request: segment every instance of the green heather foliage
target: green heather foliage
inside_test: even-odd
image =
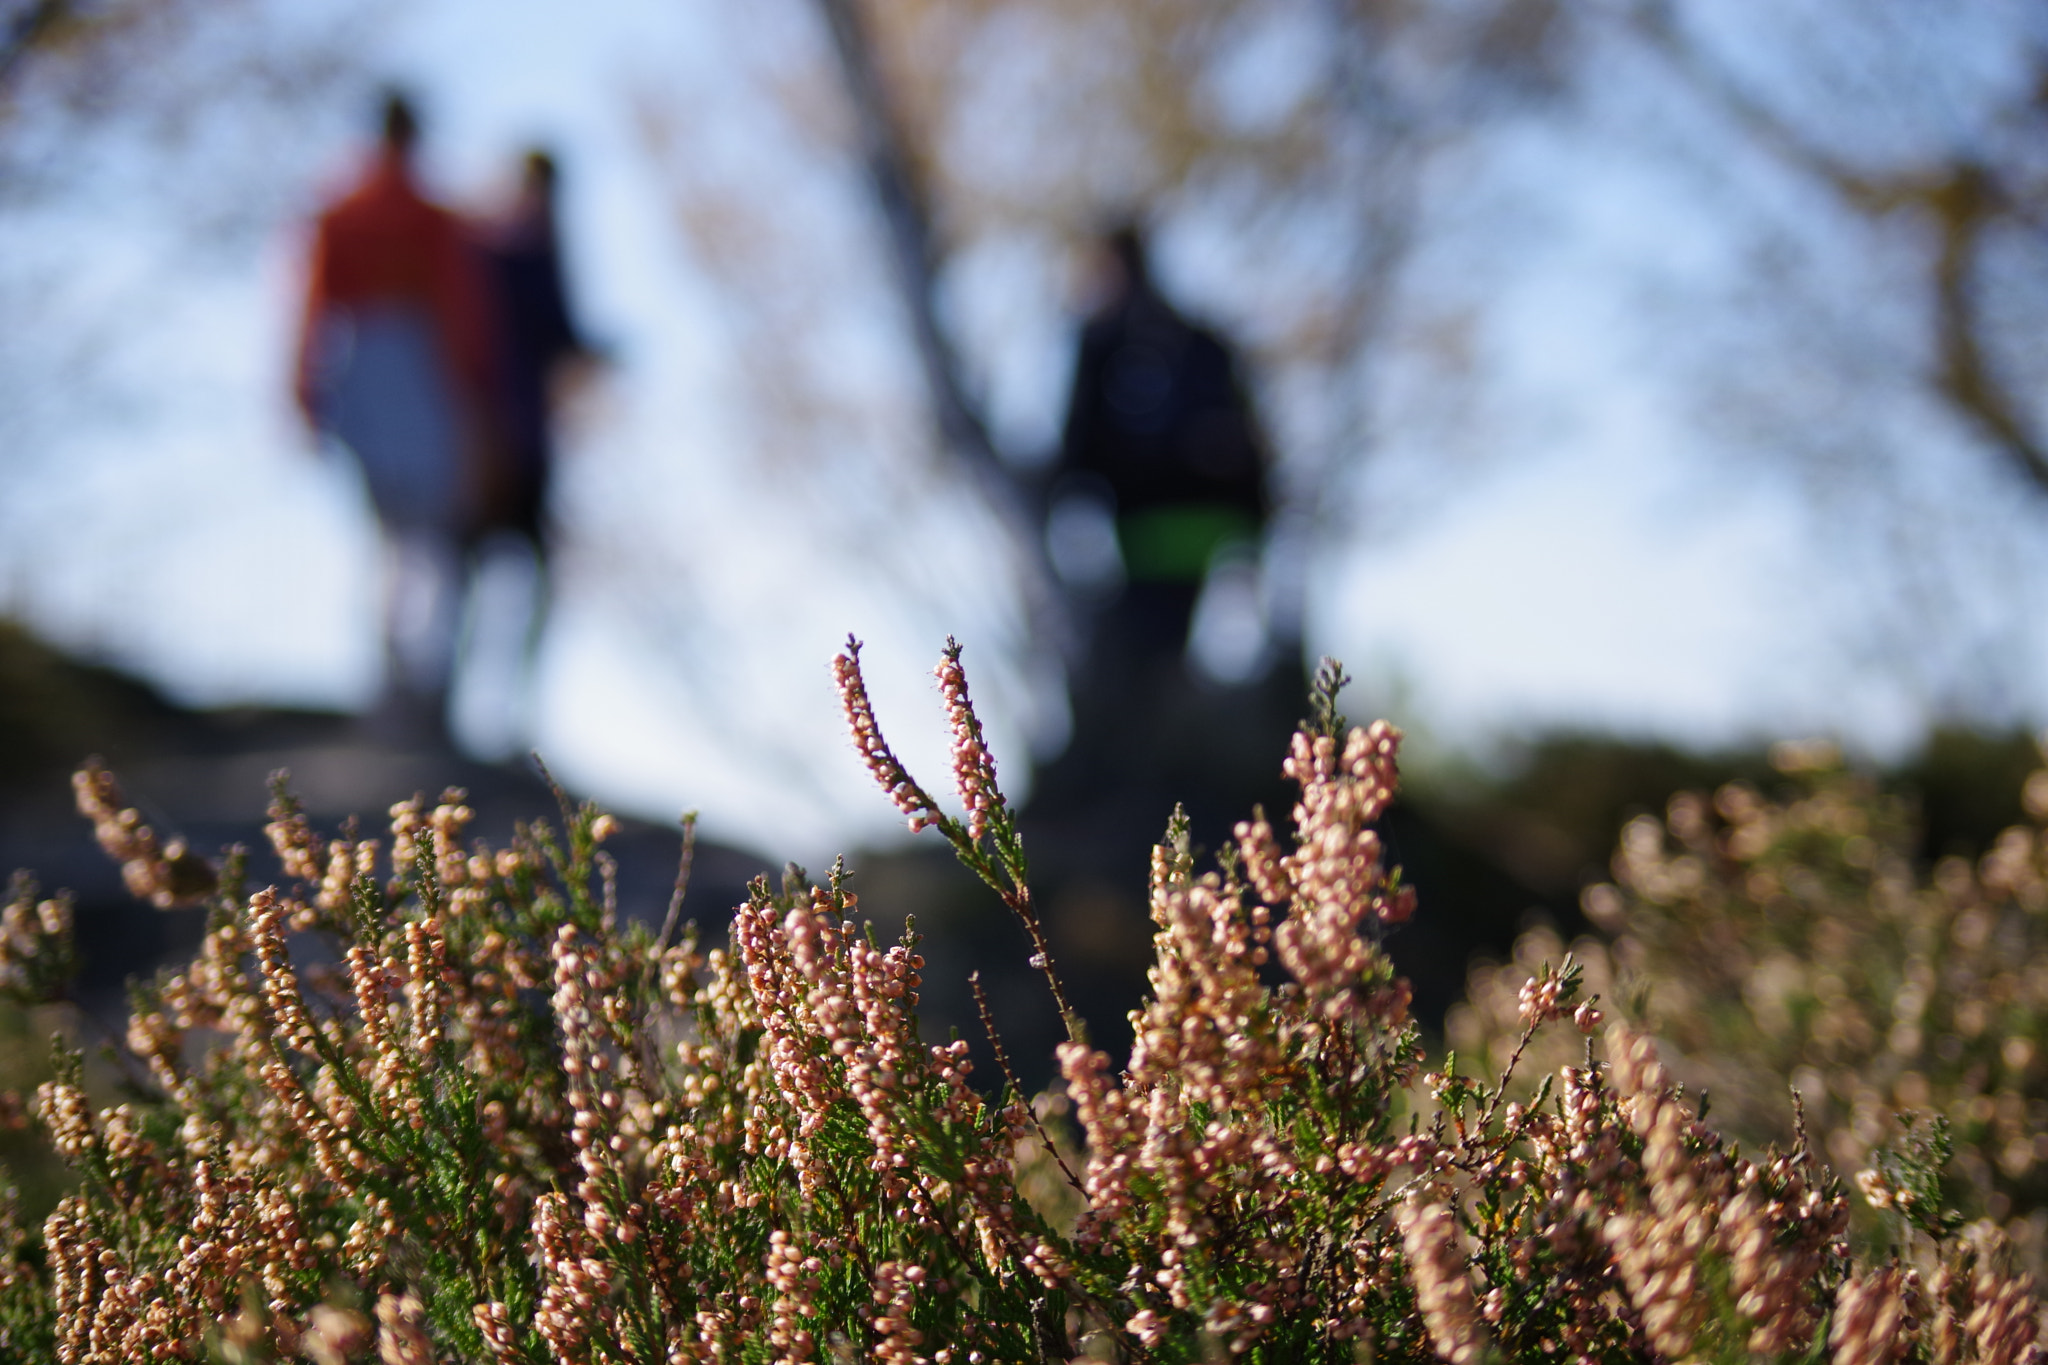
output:
[[[1054,1094],[970,1084],[965,1044],[918,1038],[918,945],[874,941],[843,871],[755,885],[723,949],[701,950],[694,930],[621,925],[603,846],[611,821],[588,807],[523,829],[501,850],[466,842],[460,794],[394,806],[388,840],[314,832],[279,783],[269,832],[291,884],[251,889],[233,857],[217,868],[152,836],[102,771],[80,774],[80,803],[141,897],[211,906],[198,959],[138,990],[126,1045],[136,1079],[125,1102],[95,1109],[67,1052],[36,1097],[37,1120],[80,1179],[37,1234],[0,1231],[0,1356],[28,1361],[625,1362],[1196,1360],[1533,1362],[1778,1359],[2004,1365],[2033,1358],[2039,1305],[1989,1226],[1960,1227],[1939,1203],[1948,1132],[1932,1122],[1881,1155],[1867,1186],[1890,1206],[1883,1240],[1852,1256],[1846,1194],[1802,1138],[1751,1160],[1714,1134],[1637,1027],[1605,1021],[1573,965],[1539,971],[1518,994],[1516,1056],[1568,1039],[1571,1057],[1524,1087],[1513,1060],[1488,1077],[1449,1064],[1429,1075],[1381,937],[1416,910],[1371,829],[1395,791],[1396,731],[1345,726],[1328,666],[1284,766],[1301,791],[1289,840],[1255,817],[1213,869],[1197,869],[1178,821],[1152,857],[1156,958],[1131,1057],[1120,1069],[1091,1046],[1038,935],[1023,852],[951,645],[939,667],[962,815],[950,814],[897,763],[871,714],[852,643],[837,672],[857,748],[913,827],[937,829],[1028,929],[1070,1032]],[[46,998],[68,949],[69,915],[22,888],[0,928],[0,976],[19,1001]]]

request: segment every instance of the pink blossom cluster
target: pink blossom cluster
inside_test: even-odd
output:
[[[1996,1228],[1939,1222],[1871,1256],[1850,1244],[1843,1190],[1807,1142],[1746,1157],[1706,1124],[1647,1031],[1595,1008],[1579,961],[1534,965],[1496,1001],[1519,1037],[1497,1073],[1447,1057],[1428,1072],[1382,937],[1413,911],[1372,830],[1394,792],[1394,730],[1297,735],[1285,769],[1302,787],[1289,840],[1259,816],[1238,827],[1235,856],[1198,870],[1182,823],[1153,852],[1148,894],[1155,960],[1122,1066],[1073,1027],[1051,1095],[976,1090],[964,1041],[925,1042],[917,1019],[927,968],[914,935],[878,942],[844,876],[755,883],[720,948],[621,915],[594,811],[561,836],[529,825],[504,849],[465,839],[472,816],[458,791],[393,806],[388,840],[320,836],[279,787],[269,832],[288,883],[247,890],[228,861],[195,959],[142,990],[127,1031],[130,1094],[101,1107],[75,1054],[35,1095],[40,1130],[83,1177],[34,1235],[0,1207],[0,1349],[33,1333],[63,1365],[150,1359],[390,1365],[874,1360],[919,1365],[1047,1360],[1282,1359],[1540,1365],[1825,1356],[1832,1365],[2037,1365],[2040,1304]],[[951,649],[941,669],[969,821],[945,826],[966,858],[1008,857],[1015,830],[973,821],[1004,809]],[[840,676],[857,742],[901,808],[939,818],[881,741],[850,653]],[[1891,1162],[1868,1181],[1874,1218],[1920,1217],[1940,1191],[1927,1169]],[[69,930],[19,896],[0,919],[0,961],[64,949]],[[1021,878],[1004,894],[1044,950]],[[1554,1034],[1576,1055],[1538,1068]]]
[[[860,642],[849,635],[845,652],[834,659],[834,677],[854,744],[875,779],[907,819],[913,834],[935,822],[939,810],[929,796],[912,780],[882,736],[859,666]]]
[[[960,646],[949,638],[944,655],[934,671],[946,708],[951,736],[951,756],[956,789],[964,809],[968,838],[977,842],[987,834],[991,816],[1004,802],[996,781],[995,762],[983,739],[982,727],[969,698],[967,681],[960,663]]]
[[[215,870],[205,859],[192,852],[182,838],[162,842],[136,809],[125,806],[120,789],[112,775],[95,761],[74,775],[73,788],[78,811],[93,823],[95,836],[104,851],[121,865],[124,882],[131,894],[161,909],[194,903],[215,889]]]
[[[1398,1025],[1405,1012],[1405,992],[1389,979],[1377,941],[1384,928],[1407,921],[1414,909],[1413,889],[1394,885],[1383,866],[1381,840],[1372,828],[1393,798],[1400,733],[1384,721],[1352,730],[1341,740],[1326,734],[1296,733],[1282,771],[1302,788],[1294,813],[1296,847],[1282,854],[1272,828],[1262,819],[1236,826],[1240,857],[1258,894],[1267,905],[1288,907],[1288,914],[1273,935],[1278,956],[1293,977],[1332,1014],[1378,1013]]]

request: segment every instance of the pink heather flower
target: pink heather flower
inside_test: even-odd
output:
[[[310,1312],[307,1331],[300,1338],[301,1351],[316,1365],[345,1365],[370,1339],[372,1331],[369,1321],[357,1312],[322,1303]]]
[[[1572,956],[1567,954],[1561,967],[1553,967],[1546,963],[1538,973],[1522,986],[1519,996],[1519,1015],[1525,1029],[1533,1029],[1551,1021],[1563,1017],[1576,991],[1576,967]]]
[[[305,815],[294,809],[287,798],[281,797],[272,802],[269,812],[271,818],[264,831],[287,875],[296,880],[316,883],[321,877],[320,846]],[[282,781],[285,774],[279,773],[275,780]]]
[[[1274,944],[1282,964],[1331,1017],[1379,1018],[1396,1023],[1406,1009],[1400,990],[1360,986],[1386,965],[1385,955],[1377,945],[1378,930],[1412,916],[1415,902],[1412,888],[1395,888],[1384,871],[1380,837],[1370,828],[1390,804],[1397,782],[1398,731],[1383,721],[1350,731],[1340,748],[1333,737],[1297,732],[1282,771],[1302,786],[1293,814],[1298,847],[1283,862],[1286,884],[1293,889],[1290,914],[1274,932]],[[1247,859],[1256,878],[1264,843],[1255,827],[1245,829]],[[1281,889],[1277,874],[1272,889]]]
[[[1269,905],[1284,906],[1292,899],[1295,889],[1272,825],[1262,817],[1251,821],[1238,823],[1234,830],[1246,875],[1263,900]]]
[[[1732,1197],[1722,1209],[1717,1234],[1728,1257],[1731,1286],[1737,1295],[1738,1310],[1753,1324],[1748,1349],[1760,1355],[1776,1357],[1791,1353],[1811,1338],[1812,1321],[1807,1305],[1807,1288],[1821,1268],[1821,1255],[1798,1240],[1781,1246],[1780,1232],[1795,1217],[1754,1182]]]
[[[1852,1275],[1838,1289],[1829,1335],[1832,1365],[1888,1365],[1902,1354],[1908,1343],[1905,1331],[1907,1312],[1902,1273],[1894,1267],[1866,1275]]]
[[[854,743],[873,776],[899,810],[908,816],[913,833],[937,821],[938,810],[935,803],[911,778],[885,742],[867,695],[859,663],[860,642],[849,634],[846,651],[834,659],[834,676]]]
[[[309,1054],[314,1051],[316,1035],[285,949],[281,924],[284,909],[273,888],[264,888],[251,898],[249,909],[249,929],[258,960],[264,995],[281,1040],[288,1046]]]
[[[383,1365],[433,1365],[435,1356],[425,1331],[423,1306],[415,1295],[407,1293],[400,1295],[382,1295],[377,1304],[379,1355]]]
[[[1412,1197],[1399,1207],[1397,1216],[1419,1307],[1431,1341],[1441,1359],[1452,1365],[1469,1365],[1485,1350],[1486,1334],[1467,1270],[1455,1215],[1447,1205]]]
[[[2027,1280],[1985,1269],[1976,1276],[1973,1286],[1974,1305],[1964,1325],[1974,1347],[1974,1359],[1982,1365],[2010,1365],[2033,1357],[2033,1346],[2040,1330],[2039,1309]]]
[[[995,763],[984,742],[981,726],[970,701],[965,674],[959,662],[960,646],[949,636],[941,662],[933,669],[946,705],[952,736],[952,761],[956,788],[965,810],[969,837],[978,841],[986,832],[991,812],[1003,806],[1003,799],[996,784]]]
[[[1140,1312],[1128,1320],[1126,1327],[1148,1349],[1157,1345],[1164,1338],[1168,1324],[1156,1311],[1148,1308]]]
[[[497,1361],[511,1363],[523,1358],[518,1334],[514,1326],[511,1311],[506,1304],[495,1300],[475,1304],[472,1310],[473,1319]]]
[[[910,1317],[917,1291],[924,1283],[925,1273],[921,1266],[885,1261],[875,1268],[873,1298],[877,1311],[870,1323],[878,1337],[872,1358],[884,1365],[928,1365],[929,1358],[916,1353],[916,1348],[923,1344],[923,1334],[911,1325]]]

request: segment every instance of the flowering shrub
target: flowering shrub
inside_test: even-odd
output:
[[[36,1235],[0,1229],[0,1348],[16,1359],[432,1362],[1249,1360],[1646,1361],[1770,1356],[1995,1365],[2031,1358],[2039,1307],[1990,1234],[1958,1235],[1936,1198],[1940,1132],[1887,1156],[1899,1255],[1850,1256],[1845,1195],[1804,1143],[1750,1160],[1709,1130],[1641,1032],[1604,1019],[1575,968],[1544,972],[1522,999],[1517,1058],[1564,1034],[1582,1051],[1517,1102],[1517,1060],[1497,1078],[1420,1071],[1419,1039],[1380,940],[1416,910],[1371,828],[1395,792],[1398,734],[1386,724],[1349,730],[1334,708],[1340,675],[1326,667],[1284,770],[1300,788],[1291,841],[1254,817],[1213,869],[1197,869],[1180,821],[1151,860],[1156,960],[1126,1066],[1092,1048],[1038,931],[1023,851],[951,646],[939,668],[964,815],[952,816],[897,763],[871,711],[852,642],[836,673],[859,752],[914,828],[936,828],[1024,924],[1068,1028],[1058,1094],[970,1085],[965,1044],[919,1038],[917,941],[875,942],[844,872],[754,886],[720,949],[685,931],[621,922],[603,844],[610,821],[588,807],[521,830],[504,849],[466,842],[460,794],[394,806],[388,840],[316,834],[279,783],[268,833],[288,880],[252,890],[238,855],[213,868],[159,846],[98,771],[80,777],[81,799],[140,895],[207,898],[212,918],[197,961],[139,990],[126,1048],[147,1083],[107,1108],[89,1103],[71,1053],[36,1097],[37,1117],[81,1179]],[[62,905],[17,898],[1,938],[7,988],[34,997],[70,932]]]
[[[1673,1071],[1708,1093],[1722,1128],[1755,1141],[1790,1138],[1789,1089],[1799,1090],[1817,1139],[1841,1171],[1870,1171],[1883,1146],[1911,1135],[1894,1116],[1905,1111],[1942,1119],[1955,1149],[1941,1195],[1952,1207],[1998,1222],[2034,1269],[2048,1252],[2048,770],[2026,780],[2023,803],[2032,823],[2007,830],[1977,864],[1952,856],[1928,870],[1916,865],[1911,806],[1845,769],[1830,746],[1781,744],[1773,753],[1786,789],[1768,796],[1743,783],[1674,798],[1663,821],[1643,816],[1624,829],[1611,884],[1590,888],[1584,905],[1607,936],[1572,945],[1591,987],[1635,993]],[[1474,970],[1468,1007],[1449,1028],[1460,1053],[1482,1062],[1513,1049],[1519,1034],[1519,993],[1564,947],[1551,932],[1525,936],[1511,964]],[[1874,1171],[1864,1180],[1875,1203],[1911,1197]]]

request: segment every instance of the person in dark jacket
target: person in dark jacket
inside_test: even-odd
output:
[[[1219,335],[1188,320],[1163,297],[1153,282],[1142,235],[1127,225],[1108,234],[1101,243],[1101,265],[1108,277],[1103,301],[1083,327],[1062,442],[1061,474],[1090,482],[1111,498],[1126,584],[1097,630],[1097,651],[1141,673],[1181,658],[1206,573],[1218,552],[1229,545],[1257,544],[1269,512],[1265,445],[1232,349]]]
[[[523,156],[517,190],[504,212],[473,227],[473,247],[489,287],[493,326],[493,421],[480,472],[477,503],[465,540],[474,573],[482,576],[489,560],[510,542],[523,546],[531,579],[516,662],[472,638],[471,649],[510,665],[512,725],[517,732],[530,729],[536,658],[550,602],[549,561],[554,532],[549,506],[556,453],[556,400],[572,372],[591,355],[574,321],[565,282],[557,214],[558,164],[548,151],[533,148]]]
[[[473,532],[474,539],[503,529],[519,533],[543,554],[546,547],[546,502],[554,457],[553,398],[566,364],[589,354],[573,321],[564,280],[556,213],[557,165],[549,152],[535,148],[524,155],[520,187],[508,212],[479,228],[477,245],[491,286],[495,325],[495,448]]]

